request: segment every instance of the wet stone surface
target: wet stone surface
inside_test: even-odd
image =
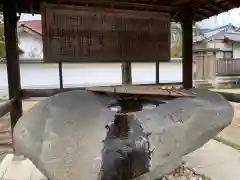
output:
[[[154,180],[172,171],[181,164],[183,156],[199,148],[216,135],[224,128],[231,123],[233,115],[233,107],[221,95],[204,89],[192,89],[188,92],[196,93],[196,97],[192,98],[179,98],[150,109],[138,110],[142,107],[138,103],[126,104],[127,110],[131,109],[131,114],[124,115],[126,109],[122,108],[120,113],[109,110],[109,104],[116,102],[116,98],[109,96],[105,96],[90,92],[80,90],[61,93],[44,100],[37,104],[20,119],[14,129],[14,137],[15,147],[18,154],[22,154],[31,159],[34,165],[48,178],[54,180],[74,180],[80,178],[86,180],[126,180],[130,179],[139,180]]]

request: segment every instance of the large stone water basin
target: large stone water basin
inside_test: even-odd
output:
[[[24,115],[23,115],[14,128],[14,144],[17,153],[22,154],[29,158],[44,175],[50,179],[55,180],[123,180],[131,179],[148,180],[153,180],[171,171],[181,163],[181,157],[199,148],[223,129],[230,124],[233,117],[233,109],[229,102],[217,93],[209,91],[205,89],[190,89],[189,92],[195,93],[196,97],[184,97],[173,100],[165,104],[161,104],[157,107],[140,110],[138,104],[133,101],[127,107],[131,109],[127,114],[126,110],[118,111],[112,111],[108,106],[116,101],[115,97],[82,90],[72,91],[61,93],[44,100],[37,104]]]

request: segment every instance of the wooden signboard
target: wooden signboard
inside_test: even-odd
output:
[[[44,61],[49,62],[127,62],[125,61],[140,62],[170,61],[170,15],[165,13],[135,11],[98,8],[85,7],[62,5],[43,4],[42,7],[43,42],[44,50]]]

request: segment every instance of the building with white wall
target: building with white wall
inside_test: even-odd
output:
[[[216,58],[229,58],[240,59],[240,29],[230,24],[228,25],[217,28],[208,30],[204,30],[202,34],[193,37],[194,41],[194,48],[209,48],[220,49],[216,54]],[[38,60],[43,59],[43,54],[42,31],[42,27],[41,20],[32,20],[30,21],[23,21],[19,23],[18,33],[19,39],[19,47],[23,52],[19,56],[21,60]]]
[[[43,52],[42,33],[42,29],[41,20],[33,20],[29,21],[24,21],[20,22],[18,30],[19,46],[20,49],[24,51],[19,56],[20,61],[21,60],[36,60],[43,59]]]
[[[194,38],[196,39],[194,43],[194,48],[198,49],[199,48],[210,48],[219,49],[219,51],[215,53],[217,58],[232,59],[240,59],[240,28],[237,29],[236,27],[230,24],[225,26],[224,26],[214,29],[206,31],[200,38]]]

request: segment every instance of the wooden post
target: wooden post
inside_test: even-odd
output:
[[[216,52],[213,52],[212,62],[213,66],[213,74],[214,72],[213,76],[213,80],[215,80],[217,73],[217,63]]]
[[[131,62],[125,62],[127,63],[122,63],[122,84],[132,84],[132,80],[131,69]]]
[[[63,81],[62,68],[62,62],[60,62],[58,63],[59,67],[58,65],[59,71],[59,77],[60,89],[63,89]]]
[[[9,95],[9,99],[17,98],[15,100],[12,106],[10,116],[11,114],[11,127],[13,128],[18,120],[22,114],[21,90],[20,77],[18,50],[17,37],[17,23],[16,8],[15,4],[10,2],[11,1],[4,1],[3,4],[4,25],[5,39],[5,47],[6,51],[7,67],[8,81]]]
[[[182,53],[183,61],[182,68],[183,88],[188,89],[192,88],[193,84],[193,62],[193,52],[192,48],[193,40],[193,27],[192,29],[193,20],[190,18],[193,17],[188,14],[187,16],[185,13],[185,17],[184,15],[181,22],[182,26],[182,48]]]
[[[159,63],[160,65],[159,61],[157,62],[156,63],[156,84],[159,84],[160,80],[159,79]]]

